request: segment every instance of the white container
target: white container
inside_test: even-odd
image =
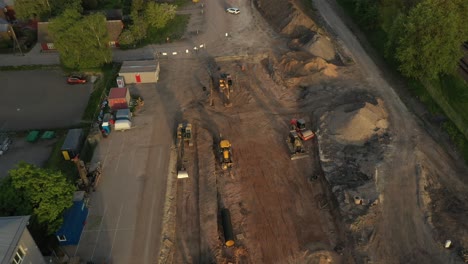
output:
[[[446,240],[444,247],[447,249],[449,249],[450,248],[452,243],[451,240]]]
[[[131,122],[128,120],[117,120],[114,125],[114,130],[117,131],[123,131],[131,129]]]

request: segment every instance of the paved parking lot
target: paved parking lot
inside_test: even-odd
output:
[[[79,245],[65,248],[69,256],[78,256],[84,261],[92,261],[96,263],[157,263],[161,233],[162,216],[165,197],[174,121],[170,118],[174,113],[167,106],[168,99],[161,95],[155,84],[147,84],[138,86],[145,101],[145,106],[133,119],[134,128],[123,132],[114,130],[107,138],[101,140],[95,152],[93,162],[101,161],[103,166],[103,173],[97,189],[90,197],[90,209],[88,218]]]
[[[80,123],[83,112],[86,107],[92,88],[92,84],[78,85],[68,85],[66,82],[66,76],[59,70],[31,70],[27,71],[0,71],[0,97],[2,101],[0,105],[0,130],[12,131],[38,129],[47,129],[68,127],[76,125]]]
[[[33,143],[27,142],[25,137],[16,136],[12,138],[13,141],[9,148],[10,149],[0,156],[0,178],[5,177],[8,173],[9,170],[14,168],[20,161],[24,161],[28,163],[33,164],[42,167],[49,157],[52,151],[54,145],[57,141],[56,139],[48,140],[44,140],[42,139],[37,142]]]

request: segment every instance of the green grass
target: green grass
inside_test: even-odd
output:
[[[176,0],[173,2],[167,2],[170,4],[177,5],[175,6],[180,7],[188,5],[193,2],[190,0]]]
[[[66,134],[67,134],[67,130],[65,131],[57,131],[57,135],[58,139],[53,149],[51,154],[44,167],[47,168],[61,171],[71,182],[75,182],[78,176],[78,172],[75,164],[71,161],[65,160],[61,152],[61,148],[65,140]]]
[[[2,66],[0,67],[0,71],[17,71],[36,70],[40,69],[43,70],[53,70],[60,69],[60,66],[58,65],[23,65],[19,66]]]
[[[99,107],[103,98],[104,94],[108,92],[111,88],[116,86],[115,80],[118,74],[118,70],[120,69],[120,64],[113,64],[105,65],[102,69],[102,74],[101,76],[94,85],[94,90],[91,95],[86,108],[81,119],[86,122],[92,122],[96,117],[99,111]]]
[[[177,15],[173,20],[169,21],[166,27],[162,29],[156,29],[151,26],[148,30],[148,34],[147,38],[143,41],[142,45],[152,44],[156,44],[165,43],[168,36],[172,41],[180,39],[183,35],[185,31],[191,15]]]

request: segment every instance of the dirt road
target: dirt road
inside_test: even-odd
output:
[[[440,176],[445,178],[446,187],[451,189],[458,184],[463,172],[459,165],[451,168],[446,164],[452,164],[452,157],[443,151],[436,141],[431,139],[417,122],[415,117],[406,107],[383,77],[382,73],[368,55],[348,28],[337,15],[328,1],[320,0],[313,0],[314,4],[327,23],[349,50],[358,67],[368,83],[368,89],[385,100],[390,116],[391,127],[395,136],[390,150],[385,157],[385,161],[376,167],[376,173],[378,177],[376,184],[380,195],[381,209],[382,213],[376,222],[378,223],[372,235],[370,249],[368,253],[372,259],[380,263],[457,263],[451,252],[442,249],[443,240],[434,240],[433,232],[428,224],[427,214],[422,195],[424,185],[422,181],[424,177],[421,167],[423,163],[427,170],[438,170],[442,168],[451,172]],[[427,157],[436,157],[440,160],[445,160],[435,166],[427,164]],[[434,154],[434,149],[438,149],[438,153]]]

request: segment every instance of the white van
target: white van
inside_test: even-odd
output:
[[[123,131],[131,129],[131,122],[128,120],[117,120],[116,122],[115,120],[114,129],[116,131]]]

